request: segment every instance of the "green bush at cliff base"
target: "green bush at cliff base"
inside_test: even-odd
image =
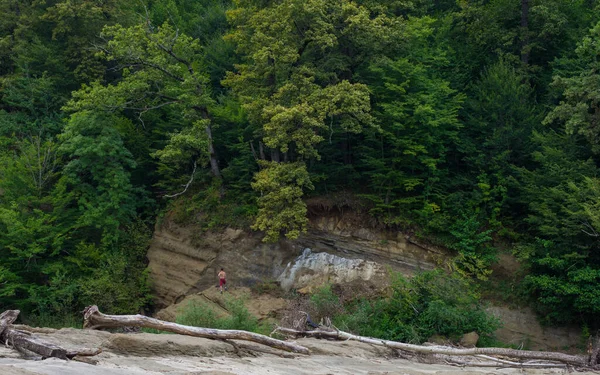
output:
[[[330,310],[326,307],[340,306],[337,315],[332,317],[334,323],[338,328],[360,335],[396,341],[415,343],[426,342],[432,335],[440,335],[457,341],[463,334],[474,331],[480,335],[480,345],[493,340],[493,332],[500,327],[500,321],[486,312],[473,286],[468,280],[456,275],[448,275],[441,271],[429,271],[418,274],[409,280],[396,273],[388,297],[369,300],[363,299],[352,301],[343,305],[338,303],[340,298],[331,292],[331,286],[325,286],[311,297],[312,310],[316,312]],[[315,318],[320,318],[317,314]]]
[[[176,323],[191,326],[209,328],[242,330],[264,334],[269,334],[269,328],[265,324],[261,324],[256,317],[251,314],[245,306],[244,302],[245,298],[225,297],[225,307],[229,314],[225,316],[220,316],[216,313],[214,308],[205,303],[197,301],[191,301],[181,309],[176,318]]]

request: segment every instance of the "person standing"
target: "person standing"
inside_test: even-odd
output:
[[[227,290],[226,283],[226,273],[222,267],[220,271],[218,274],[219,279],[219,283],[220,293],[223,293],[224,288],[226,290]]]

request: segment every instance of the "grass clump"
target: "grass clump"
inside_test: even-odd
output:
[[[177,323],[190,326],[221,329],[236,330],[242,330],[264,334],[268,334],[269,328],[265,324],[261,324],[257,318],[251,314],[245,306],[245,298],[225,297],[225,307],[228,314],[221,316],[216,313],[214,309],[209,304],[198,301],[191,301],[181,309],[176,318]]]

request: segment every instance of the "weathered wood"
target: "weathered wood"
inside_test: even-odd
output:
[[[454,366],[465,367],[482,367],[505,368],[535,368],[539,369],[560,368],[567,369],[568,365],[564,364],[546,363],[526,363],[528,362],[520,363],[517,362],[511,363],[508,361],[505,363],[494,361],[487,362],[471,361],[464,361],[458,360],[454,359],[442,361],[445,364]]]
[[[101,353],[102,353],[102,348],[97,348],[99,349],[85,349],[74,351],[67,351],[67,358],[72,359],[75,357],[82,357],[95,356]]]
[[[255,342],[267,346],[286,351],[302,354],[310,354],[308,349],[297,344],[275,339],[267,336],[250,332],[239,330],[225,330],[187,326],[157,319],[141,315],[108,315],[102,314],[96,305],[87,307],[84,311],[84,328],[92,329],[105,328],[114,328],[126,326],[132,326],[144,328],[149,328],[197,337],[221,340],[241,340]]]
[[[2,335],[7,328],[15,321],[20,313],[20,311],[18,310],[8,310],[0,314],[0,337],[2,337]]]
[[[295,336],[318,337],[324,337],[342,340],[353,340],[366,343],[398,349],[414,353],[431,354],[442,354],[452,356],[468,356],[485,355],[534,360],[532,359],[559,362],[583,367],[588,365],[586,358],[583,356],[554,352],[528,351],[503,348],[473,348],[461,349],[439,346],[424,346],[379,339],[360,336],[337,330],[327,330],[319,329],[308,331],[300,331],[282,327],[278,327],[274,332]]]
[[[3,335],[5,342],[8,342],[11,346],[29,350],[30,351],[40,355],[44,358],[53,357],[63,359],[67,359],[67,351],[64,349],[53,344],[45,342],[31,335],[30,333],[17,330],[8,327],[5,331]]]
[[[53,328],[39,327],[32,327],[27,325],[19,324],[12,324],[12,328],[22,331],[25,331],[31,333],[40,333],[44,334],[53,333],[57,331],[58,329]]]
[[[102,349],[86,349],[78,351],[68,351],[56,345],[44,341],[32,335],[30,331],[36,332],[40,330],[25,326],[12,324],[17,318],[20,312],[19,310],[8,310],[0,314],[0,341],[11,346],[17,350],[25,352],[31,352],[39,355],[43,358],[53,357],[63,359],[70,359],[79,356],[93,356],[101,353]]]
[[[44,358],[50,357],[54,357],[63,359],[67,359],[66,350],[57,346],[38,339],[27,332],[14,329],[11,324],[17,319],[20,312],[19,310],[8,310],[0,314],[0,340],[16,348],[25,349],[40,355]]]
[[[589,365],[593,367],[597,367],[599,365],[600,349],[600,337],[597,337],[596,340],[595,346],[592,346],[591,351],[588,362],[589,362]]]
[[[97,365],[98,361],[94,359],[87,357],[76,356],[71,359],[74,361],[76,361],[89,364],[92,365]]]

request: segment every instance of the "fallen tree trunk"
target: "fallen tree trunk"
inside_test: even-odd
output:
[[[42,356],[43,358],[54,357],[63,359],[67,359],[67,351],[64,349],[52,344],[44,342],[34,337],[28,332],[17,330],[12,328],[12,324],[17,318],[20,312],[19,310],[8,310],[0,314],[0,339],[6,344],[10,345],[18,350],[25,349]]]
[[[8,327],[4,334],[4,338],[5,342],[18,349],[25,349],[37,354],[45,358],[53,357],[63,359],[67,359],[67,351],[64,349],[53,344],[48,343],[38,339],[27,332],[19,331]]]
[[[296,337],[300,336],[313,337],[323,337],[341,340],[352,340],[406,351],[414,353],[429,354],[439,354],[453,356],[475,356],[480,355],[497,356],[533,360],[541,360],[557,362],[578,366],[585,366],[596,365],[588,363],[584,356],[572,355],[562,353],[554,352],[528,351],[503,348],[471,348],[461,349],[439,346],[424,346],[366,337],[354,335],[343,331],[318,329],[309,331],[300,331],[287,328],[279,327],[273,332],[278,332],[286,335],[290,335]]]
[[[150,328],[186,335],[221,340],[242,340],[254,342],[267,346],[286,351],[303,354],[310,354],[309,350],[302,346],[276,339],[263,335],[240,330],[224,330],[187,326],[161,320],[141,315],[108,315],[102,314],[96,305],[87,307],[84,311],[84,328],[92,329],[125,327],[130,326],[145,328]]]
[[[0,314],[0,341],[20,351],[26,350],[39,355],[43,358],[53,357],[63,359],[70,359],[76,356],[91,356],[99,354],[101,350],[92,350],[88,349],[80,351],[68,351],[56,345],[44,341],[34,336],[29,332],[14,328],[12,324],[17,318],[20,312],[19,310],[8,310]]]

